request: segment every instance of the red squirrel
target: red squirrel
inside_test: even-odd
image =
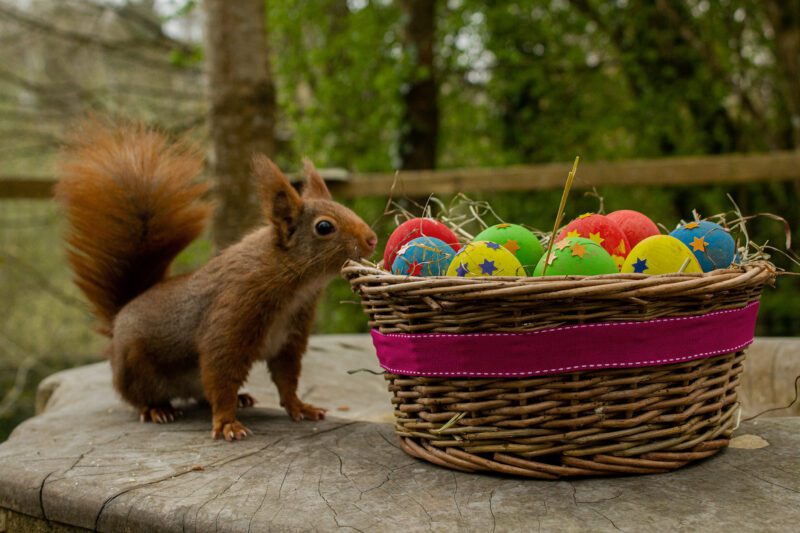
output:
[[[375,233],[358,215],[335,201],[313,165],[305,160],[305,183],[300,195],[274,163],[263,154],[253,157],[253,171],[258,184],[260,206],[267,222],[190,274],[170,277],[169,268],[176,255],[203,232],[214,206],[205,199],[209,184],[196,181],[205,163],[198,149],[183,141],[170,143],[163,134],[135,124],[115,128],[94,122],[84,124],[63,154],[60,179],[54,192],[66,215],[68,259],[77,284],[90,302],[103,332],[112,339],[106,352],[111,362],[114,387],[125,401],[139,409],[141,421],[172,422],[178,413],[171,402],[179,397],[206,400],[212,408],[212,437],[239,440],[252,432],[236,419],[236,408],[251,406],[255,399],[239,392],[255,362],[265,359],[285,410],[292,419],[324,419],[325,410],[302,402],[297,395],[298,381],[319,295],[346,260],[370,257],[378,243]]]

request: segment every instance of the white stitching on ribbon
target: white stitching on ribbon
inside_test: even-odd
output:
[[[679,357],[632,362],[625,362],[606,364],[587,364],[561,367],[557,368],[533,371],[521,372],[464,372],[460,371],[444,372],[420,371],[396,369],[381,365],[384,369],[394,373],[409,375],[431,375],[454,376],[460,375],[465,376],[528,376],[594,368],[603,369],[611,369],[626,366],[642,366],[662,364],[691,360],[719,354],[735,352],[751,344],[752,340],[737,346],[708,352],[697,353],[692,355]]]

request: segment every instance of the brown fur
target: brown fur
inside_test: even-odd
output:
[[[68,223],[68,259],[75,273],[75,281],[90,301],[105,333],[109,334],[112,319],[125,304],[164,278],[174,257],[203,231],[212,209],[210,204],[201,200],[209,185],[194,181],[202,169],[203,162],[196,148],[184,143],[170,145],[163,135],[130,124],[114,132],[98,121],[86,122],[72,137],[71,146],[61,164],[61,178],[55,189],[56,200],[64,207]]]
[[[376,245],[375,233],[352,211],[332,201],[324,182],[310,163],[306,162],[306,183],[300,196],[276,166],[265,156],[255,157],[253,167],[259,183],[261,206],[268,223],[227,249],[191,275],[163,279],[178,243],[184,243],[190,230],[203,227],[189,224],[185,212],[196,214],[201,207],[208,216],[207,205],[198,203],[199,195],[165,195],[160,192],[184,181],[185,167],[147,159],[135,165],[135,157],[153,156],[169,159],[177,148],[141,150],[153,133],[130,127],[122,138],[130,147],[127,151],[83,146],[70,153],[71,169],[59,186],[59,195],[65,205],[72,230],[70,244],[80,252],[72,262],[80,286],[95,305],[99,319],[110,326],[112,345],[110,351],[115,387],[126,401],[139,408],[144,419],[170,422],[176,414],[170,403],[174,398],[206,398],[213,410],[213,434],[230,440],[242,438],[249,431],[236,420],[236,406],[253,402],[237,395],[255,361],[266,360],[281,397],[281,403],[292,418],[322,419],[325,411],[302,403],[297,396],[297,383],[317,300],[326,283],[335,276],[346,259],[370,256]],[[159,222],[148,235],[159,235],[164,248],[148,243],[148,247],[139,248],[141,241],[122,231],[126,227],[142,228],[143,212]],[[324,237],[313,230],[320,218],[334,223],[336,231]],[[120,180],[110,171],[120,167],[119,157],[128,162],[131,176]],[[131,270],[109,268],[116,262],[146,270],[146,276],[132,277]],[[103,148],[120,134],[106,132],[106,137],[94,139]],[[128,302],[132,288],[117,286],[131,279],[132,287],[145,287]],[[146,172],[148,165],[174,169],[174,173]],[[101,235],[80,228],[113,226]],[[78,163],[78,158],[88,154],[92,163]],[[150,257],[158,257],[157,269],[149,266]],[[78,171],[88,169],[80,179]],[[151,282],[158,272],[162,278]]]

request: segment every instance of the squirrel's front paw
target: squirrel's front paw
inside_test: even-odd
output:
[[[304,419],[317,421],[325,418],[326,409],[313,406],[313,405],[304,403],[298,399],[284,403],[284,407],[289,416],[295,421],[299,421]]]
[[[223,438],[229,442],[244,439],[249,434],[253,432],[237,421],[235,420],[231,422],[219,422],[215,421],[213,424],[212,435],[213,439]]]

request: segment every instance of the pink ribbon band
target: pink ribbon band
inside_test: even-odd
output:
[[[584,370],[665,365],[739,351],[753,341],[759,302],[753,302],[742,308],[714,312],[697,316],[665,318],[640,322],[609,322],[568,326],[522,333],[410,334],[385,334],[373,329],[372,336],[380,364],[387,371],[401,375],[462,377],[520,377],[555,374]]]

